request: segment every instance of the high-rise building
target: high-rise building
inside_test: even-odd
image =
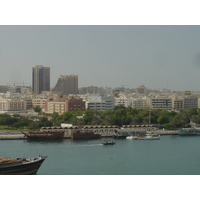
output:
[[[55,92],[53,93],[56,93],[60,95],[79,94],[78,93],[78,75],[61,75],[57,82],[56,86],[51,90]]]
[[[34,67],[32,67],[32,90],[35,94],[39,94],[43,92],[41,91],[50,91],[50,67],[45,67],[41,65],[37,65]]]

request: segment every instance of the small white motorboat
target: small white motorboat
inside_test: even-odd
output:
[[[130,140],[133,139],[137,139],[137,136],[130,135],[132,136],[128,136],[125,138]]]
[[[160,139],[160,135],[156,134],[148,134],[143,137],[138,137],[135,139],[142,140],[159,140]]]

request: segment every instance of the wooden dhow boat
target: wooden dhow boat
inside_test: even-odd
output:
[[[62,130],[56,131],[50,130],[52,131],[31,131],[24,133],[26,132],[21,131],[27,138],[32,139],[62,139],[64,136],[65,131],[60,131]]]
[[[38,155],[40,156],[31,159],[21,158],[14,159],[10,158],[0,158],[0,175],[35,175],[39,169],[41,165],[47,157],[48,156],[44,156]]]

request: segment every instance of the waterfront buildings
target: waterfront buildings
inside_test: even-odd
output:
[[[125,107],[131,106],[131,98],[129,98],[125,96],[123,97],[116,97],[115,100],[115,106],[118,106],[123,105]]]
[[[52,90],[54,93],[61,95],[78,94],[78,75],[61,75],[57,82],[55,86]]]
[[[36,94],[41,94],[43,90],[44,91],[49,91],[50,89],[50,67],[45,67],[41,65],[37,65],[34,67],[32,67],[32,92]]]
[[[78,75],[64,75],[60,76],[56,85],[51,92],[50,89],[50,68],[39,65],[35,65],[37,66],[32,68],[33,72],[33,93],[30,92],[30,87],[25,86],[23,82],[22,86],[17,85],[14,81],[14,85],[0,86],[0,96],[2,96],[1,101],[0,112],[6,112],[31,111],[37,106],[41,107],[43,112],[50,113],[56,112],[60,114],[78,109],[81,110],[96,110],[98,111],[113,110],[115,106],[122,105],[126,107],[130,106],[135,109],[146,109],[150,110],[155,109],[164,109],[170,111],[172,110],[177,111],[193,108],[200,108],[200,93],[188,91],[184,92],[179,91],[173,92],[163,89],[162,91],[150,90],[144,86],[140,86],[135,89],[128,89],[123,86],[114,89],[106,87],[106,88],[94,86],[84,87],[78,89]],[[81,97],[75,96],[80,92]],[[60,94],[63,98],[57,98]],[[19,102],[13,104],[14,100]]]
[[[45,107],[44,112],[47,113],[53,114],[55,112],[59,114],[62,114],[66,112],[78,110],[85,111],[85,103],[81,98],[74,96],[69,96],[67,99],[59,98],[56,100],[49,100],[45,102]]]
[[[89,110],[95,110],[102,111],[109,110],[113,110],[114,106],[115,106],[115,102],[114,98],[107,96],[95,95],[97,96],[88,96],[86,102],[86,109]]]
[[[131,98],[131,105],[130,106],[135,109],[147,109],[147,98],[146,97],[143,97],[139,98]]]
[[[168,111],[172,110],[172,99],[166,96],[157,96],[159,97],[147,98],[147,108],[150,109],[161,109],[170,110]]]
[[[43,97],[39,96],[35,98],[32,98],[32,106],[33,108],[39,106],[42,110],[43,112],[45,108],[45,102],[46,102],[50,99],[47,97],[41,96]]]
[[[11,111],[25,111],[27,109],[26,102],[25,100],[17,98],[10,98],[8,99],[4,98],[0,98],[0,112],[3,113]]]

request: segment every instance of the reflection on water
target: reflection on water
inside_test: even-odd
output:
[[[56,139],[52,140],[44,139],[40,140],[36,139],[28,139],[24,141],[30,144],[37,144],[35,143],[42,144],[54,144],[59,143],[57,144],[62,143],[64,142],[64,139]]]

